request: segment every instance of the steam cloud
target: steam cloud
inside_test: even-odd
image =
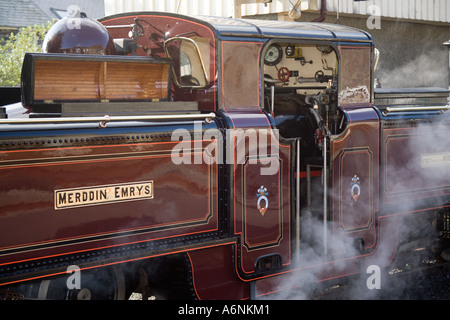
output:
[[[399,150],[392,151],[404,154],[405,161],[397,161],[393,158],[387,157],[387,164],[380,163],[380,180],[381,190],[384,190],[383,179],[387,181],[395,199],[389,213],[395,213],[401,221],[399,225],[400,239],[393,232],[390,243],[401,241],[412,235],[425,231],[429,235],[438,238],[439,233],[430,222],[432,211],[412,212],[418,208],[430,206],[426,202],[430,198],[423,193],[428,189],[435,193],[443,189],[449,189],[450,183],[450,141],[448,137],[450,130],[450,120],[448,114],[437,114],[424,121],[412,122],[411,129],[407,126],[407,137]],[[285,300],[289,299],[300,300],[314,298],[315,291],[323,291],[318,275],[329,267],[317,248],[321,246],[323,239],[323,221],[321,216],[317,217],[311,214],[309,210],[304,209],[302,213],[302,224],[307,226],[302,229],[302,245],[299,262],[295,264],[294,268],[298,268],[300,272],[293,272],[279,284],[278,293],[269,297],[272,299]],[[380,290],[368,289],[366,280],[372,275],[367,272],[364,265],[359,278],[354,279],[347,284],[347,289],[344,296],[339,296],[339,299],[398,299],[404,297],[415,284],[403,277],[388,278],[384,265],[380,263],[382,273]],[[350,238],[337,238],[331,231],[327,235],[328,241],[333,250],[344,253],[344,257],[354,257],[360,255]],[[424,250],[422,254],[426,256],[430,253]],[[387,174],[386,178],[382,178],[385,169]],[[380,140],[381,148],[384,142]],[[292,290],[283,290],[290,287]],[[382,212],[381,216],[387,214]]]
[[[380,63],[375,76],[377,78],[381,81],[382,87],[392,88],[413,87],[446,87],[446,84],[448,76],[448,69],[446,64],[442,65],[440,63],[436,63],[436,57],[440,57],[441,53],[437,48],[432,51],[429,51],[410,61],[393,69],[391,68],[384,68],[381,60],[384,55],[381,53]]]

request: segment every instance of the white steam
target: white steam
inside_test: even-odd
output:
[[[385,228],[384,222],[389,222],[390,231],[382,233],[380,237],[393,237],[387,242],[394,244],[408,236],[424,231],[430,238],[423,238],[428,241],[439,235],[434,226],[431,226],[429,218],[435,213],[431,209],[420,212],[419,208],[430,208],[429,197],[450,189],[450,120],[448,114],[437,114],[422,121],[415,120],[403,125],[406,130],[392,130],[392,141],[396,141],[391,147],[390,152],[386,158],[381,157],[380,172],[380,198],[387,189],[389,204],[389,212],[381,212],[380,227]],[[295,271],[285,276],[275,290],[276,294],[266,297],[271,299],[288,300],[314,299],[317,292],[323,292],[323,275],[331,267],[337,269],[353,258],[361,255],[352,237],[341,236],[332,232],[327,233],[329,257],[324,259],[323,252],[324,231],[322,215],[313,214],[308,210],[304,209],[301,214],[302,233],[301,238],[302,244],[298,261],[293,263]],[[406,295],[412,284],[401,277],[390,277],[385,269],[387,261],[391,260],[393,254],[389,251],[377,251],[377,259],[367,256],[368,262],[363,259],[359,275],[346,284],[345,295],[330,296],[333,299],[399,299]],[[372,274],[369,267],[373,265],[381,267],[381,288],[370,288]],[[380,147],[384,148],[386,141],[380,139]],[[397,230],[401,230],[399,239]],[[325,294],[322,298],[330,298]],[[381,208],[384,205],[380,199]],[[399,219],[398,226],[395,219]],[[392,220],[391,215],[396,217]]]
[[[383,67],[382,63],[379,64],[375,77],[379,79],[383,87],[390,88],[415,87],[447,87],[448,71],[447,63],[442,64],[437,63],[438,57],[442,56],[441,51],[435,48],[434,50],[426,52],[416,58],[394,68],[388,67]],[[383,56],[382,52],[380,62]]]

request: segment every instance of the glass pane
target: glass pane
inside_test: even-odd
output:
[[[204,62],[198,45],[194,40],[187,38],[174,38],[166,41],[165,47],[168,57],[172,59],[174,76],[176,84],[182,87],[204,87],[208,84],[208,80],[206,74]]]

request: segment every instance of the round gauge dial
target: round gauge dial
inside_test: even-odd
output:
[[[265,65],[274,66],[280,62],[282,60],[283,56],[283,51],[280,45],[276,44],[272,44],[267,51],[264,60]]]
[[[331,46],[327,45],[318,45],[316,46],[319,51],[324,54],[328,54],[332,52],[333,50],[333,48]]]
[[[294,56],[295,52],[295,46],[293,45],[288,45],[285,50],[286,55],[289,57],[290,57]]]

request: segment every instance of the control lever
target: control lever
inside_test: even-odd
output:
[[[299,60],[301,65],[303,66],[307,64],[313,64],[313,60],[307,60],[303,57],[299,57],[301,58],[296,58],[296,60]]]
[[[331,76],[325,75],[323,71],[321,70],[320,70],[315,73],[315,77],[314,77],[316,82],[321,82],[319,83],[328,82],[329,80],[333,80],[333,76]]]
[[[333,80],[333,76],[331,75],[325,75],[323,71],[321,70],[320,70],[316,72],[314,77],[298,77],[297,80],[298,83],[313,82],[317,82],[321,83],[328,82],[331,80]]]

